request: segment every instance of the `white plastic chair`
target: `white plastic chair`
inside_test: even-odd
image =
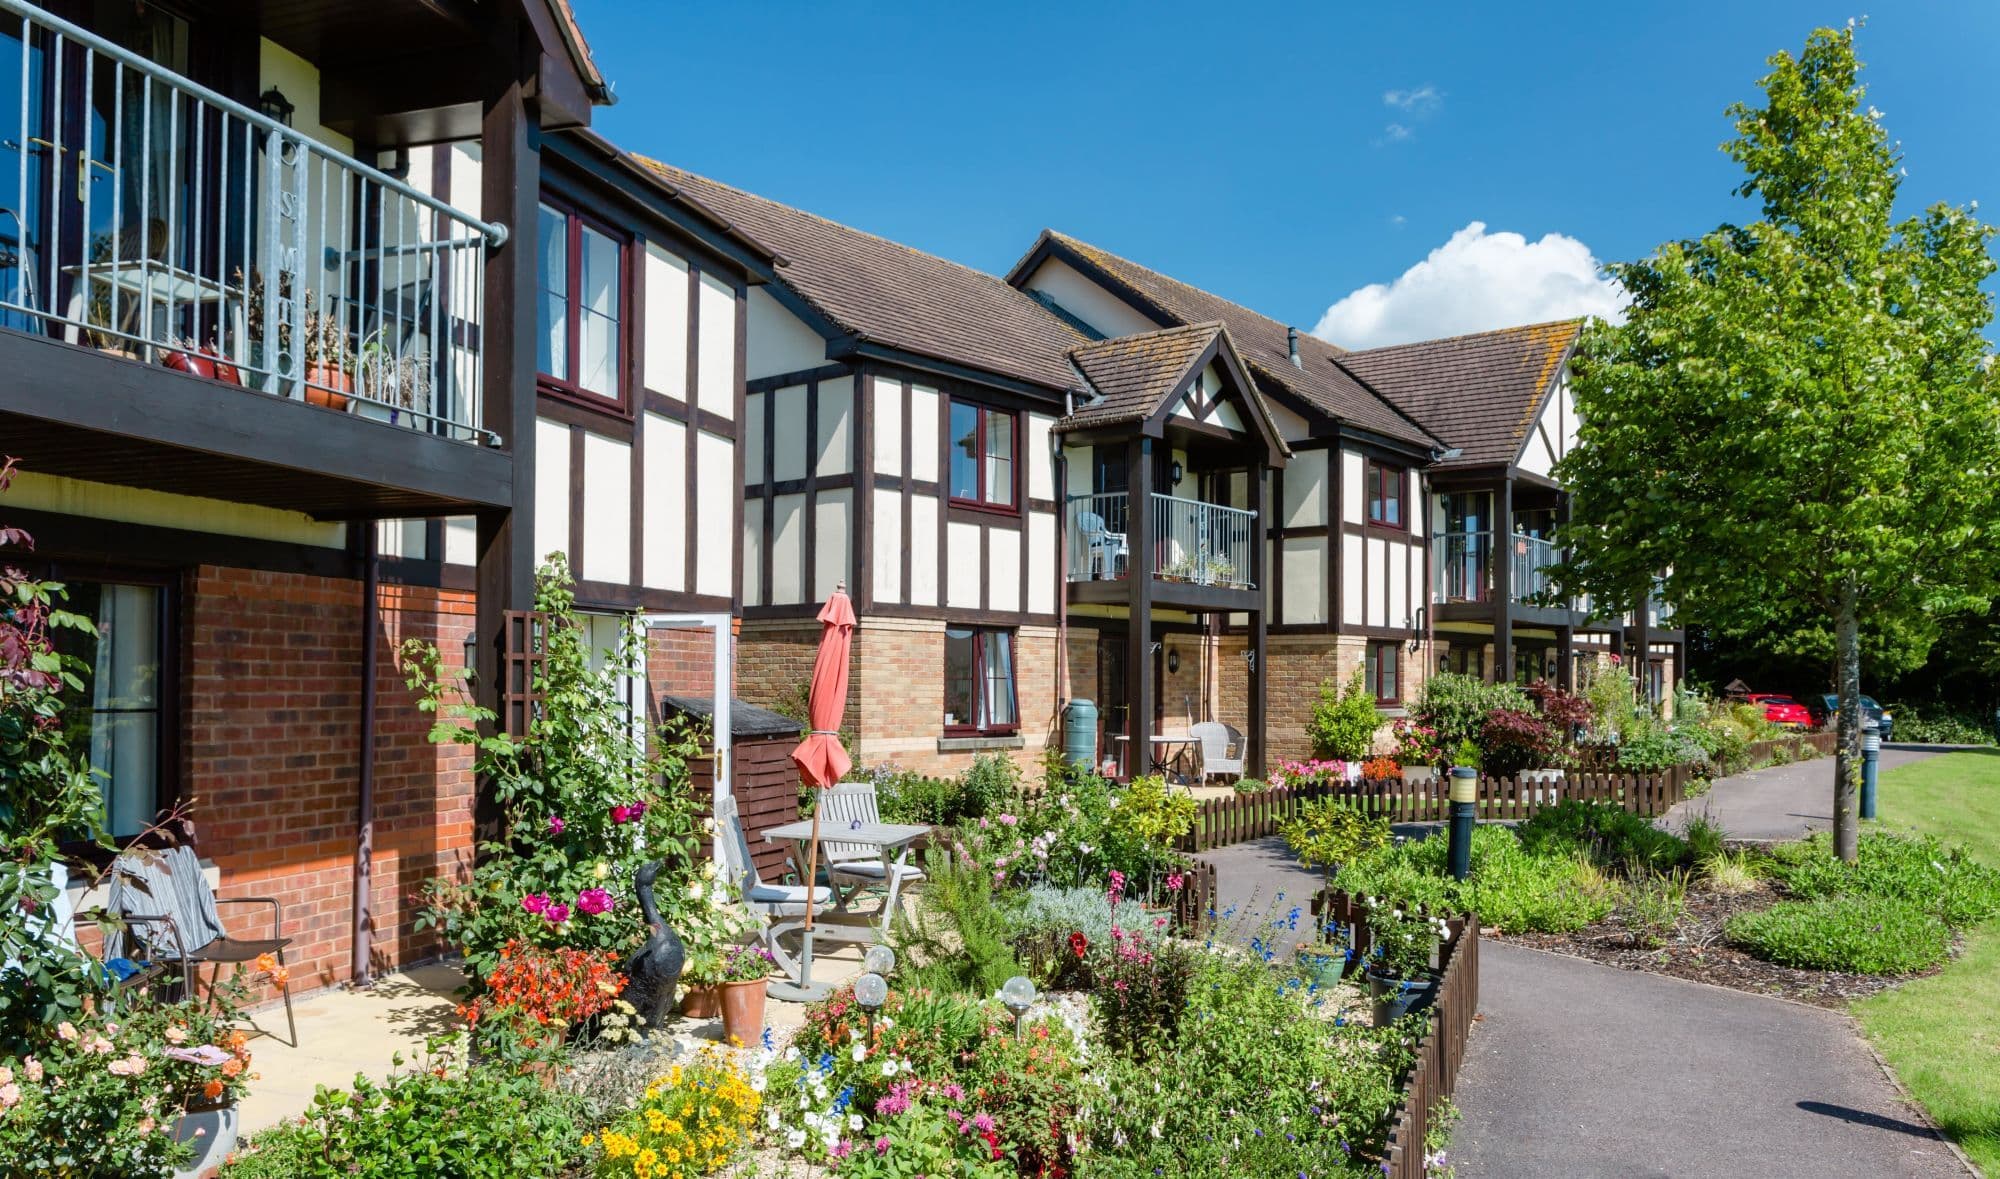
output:
[[[1225,724],[1211,721],[1190,725],[1189,736],[1200,743],[1201,779],[1204,785],[1211,776],[1232,775],[1240,778],[1245,770],[1246,743],[1244,734]]]
[[[1092,579],[1114,579],[1121,574],[1128,555],[1127,538],[1124,533],[1109,531],[1102,515],[1092,512],[1081,512],[1078,517],[1078,527],[1089,556]]]
[[[781,939],[801,930],[809,894],[817,912],[834,903],[832,889],[799,885],[770,884],[761,880],[734,797],[725,797],[715,802],[716,844],[725,876],[736,884],[747,907],[765,920],[759,941],[791,979],[799,979],[802,970],[796,957],[781,945]]]

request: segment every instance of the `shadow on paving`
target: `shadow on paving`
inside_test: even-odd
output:
[[[1474,1028],[1455,1096],[1463,1118],[1454,1135],[1451,1159],[1460,1178],[1523,1177],[1743,1176],[1747,1179],[1825,1179],[1836,1176],[1962,1177],[1970,1172],[1901,1098],[1843,1014],[1488,941],[1480,951],[1481,1020]]]

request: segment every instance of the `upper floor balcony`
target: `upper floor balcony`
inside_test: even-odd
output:
[[[1149,541],[1137,555],[1138,569],[1159,582],[1186,589],[1168,590],[1167,597],[1201,597],[1200,590],[1254,592],[1252,556],[1258,533],[1256,513],[1223,505],[1156,493],[1150,496]],[[1126,581],[1134,566],[1130,495],[1123,491],[1071,496],[1067,502],[1068,578],[1073,587]],[[1122,588],[1111,593],[1072,590],[1072,600],[1124,600]]]
[[[1434,600],[1441,604],[1487,603],[1493,600],[1495,592],[1493,537],[1484,531],[1439,533],[1433,537]],[[1548,571],[1561,562],[1559,550],[1546,539],[1515,532],[1507,549],[1510,600],[1517,603],[1542,604],[1553,585]]]
[[[144,28],[87,29],[17,0],[0,0],[0,329],[0,365],[10,376],[0,393],[0,419],[25,466],[50,473],[292,507],[322,515],[428,514],[508,502],[503,441],[481,421],[485,256],[508,232],[283,122],[283,109],[256,110],[185,77],[186,32],[164,8],[114,18]]]

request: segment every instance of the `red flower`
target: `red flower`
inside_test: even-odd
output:
[[[1074,955],[1080,959],[1085,958],[1089,945],[1086,936],[1080,931],[1073,931],[1069,938],[1069,945]]]

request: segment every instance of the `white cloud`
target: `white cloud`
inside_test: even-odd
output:
[[[1330,305],[1312,333],[1345,348],[1359,349],[1585,315],[1621,322],[1627,298],[1620,285],[1599,273],[1599,262],[1581,241],[1553,232],[1532,243],[1516,232],[1488,233],[1484,222],[1473,221],[1391,283],[1368,284]]]
[[[1413,133],[1410,128],[1402,124],[1392,122],[1386,125],[1384,132],[1385,139],[1389,142],[1396,142],[1409,138]]]
[[[1383,97],[1384,104],[1409,113],[1418,114],[1427,113],[1442,105],[1444,96],[1432,84],[1428,84],[1409,90],[1392,89],[1384,92]]]

